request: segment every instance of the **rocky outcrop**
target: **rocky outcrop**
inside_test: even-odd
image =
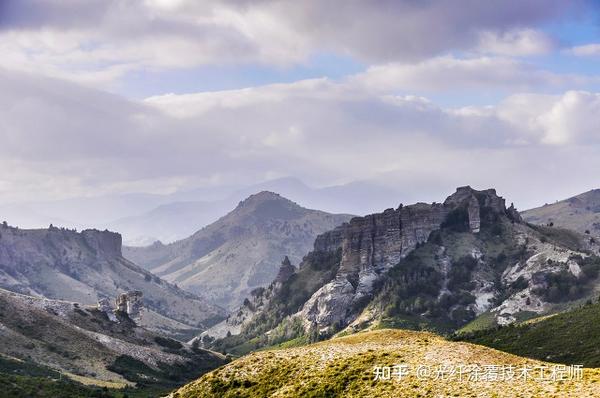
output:
[[[485,215],[496,214],[507,216],[512,214],[506,208],[504,199],[498,196],[493,189],[478,191],[466,186],[459,188],[441,204],[435,203],[431,204],[419,203],[408,206],[400,206],[396,209],[388,209],[381,213],[356,218],[330,232],[318,237],[315,243],[315,250],[327,251],[342,250],[342,257],[336,277],[320,289],[306,302],[301,311],[301,316],[308,328],[314,322],[322,329],[337,323],[346,323],[351,315],[352,309],[373,292],[374,285],[386,272],[420,244],[426,242],[432,232],[439,229],[444,224],[455,224],[457,228],[463,228],[473,233],[479,233]]]
[[[278,273],[276,277],[272,283],[279,284],[283,284],[295,273],[296,269],[291,263],[287,255],[282,262]]]
[[[480,191],[467,187],[460,187],[442,203],[420,203],[353,219],[316,239],[313,251],[306,255],[295,274],[276,288],[269,288],[249,302],[254,311],[243,313],[242,323],[237,323],[238,334],[256,344],[273,345],[303,335],[312,341],[335,334],[340,330],[353,331],[365,329],[383,322],[409,328],[430,328],[444,332],[456,330],[479,316],[485,317],[478,325],[501,325],[536,314],[552,313],[595,296],[600,284],[600,257],[592,255],[600,250],[596,240],[569,231],[548,227],[536,227],[523,223],[514,206],[506,208],[505,201],[492,189]],[[238,348],[241,337],[216,339],[210,346],[217,349]]]
[[[142,303],[142,299],[143,293],[140,291],[132,291],[124,293],[117,296],[116,301],[116,311],[127,314],[130,318],[135,321],[139,321],[141,315]]]

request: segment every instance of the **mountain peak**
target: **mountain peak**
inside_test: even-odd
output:
[[[270,191],[262,191],[251,195],[239,203],[236,209],[244,209],[242,208],[253,209],[259,207],[267,203],[271,203],[275,202],[286,207],[300,207],[299,205],[292,201],[284,197],[277,193]]]
[[[261,191],[255,194],[251,195],[246,199],[243,201],[257,201],[278,200],[288,200],[280,195],[280,194],[270,191],[264,190],[266,191]]]

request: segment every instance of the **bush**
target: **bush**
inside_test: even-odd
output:
[[[157,344],[163,347],[175,350],[181,349],[183,347],[181,343],[180,342],[173,339],[163,337],[159,336],[155,336],[154,340]]]

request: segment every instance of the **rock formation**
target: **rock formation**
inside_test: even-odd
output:
[[[135,321],[139,321],[141,315],[142,303],[142,299],[143,293],[140,291],[131,291],[129,292],[123,293],[117,296],[116,301],[116,310],[122,313],[126,313],[130,318]]]
[[[509,215],[504,199],[498,196],[493,189],[477,191],[468,186],[461,187],[442,204],[431,204],[419,203],[408,206],[401,206],[397,209],[388,209],[381,213],[356,218],[328,233],[319,236],[315,243],[315,250],[324,251],[334,251],[341,247],[342,257],[336,278],[316,292],[304,306],[302,310],[302,317],[308,325],[315,322],[320,326],[328,326],[344,319],[346,315],[346,310],[373,291],[374,283],[382,277],[386,272],[420,244],[426,242],[432,232],[439,229],[443,223],[454,223],[474,233],[480,232],[482,220],[482,208],[491,213]]]
[[[296,269],[291,263],[287,255],[282,262],[278,273],[275,279],[274,278],[274,283],[279,284],[283,284],[295,273]]]
[[[118,322],[118,319],[115,314],[113,306],[111,306],[111,301],[107,298],[100,298],[102,299],[98,300],[97,307],[98,310],[106,314],[110,321],[114,322]]]

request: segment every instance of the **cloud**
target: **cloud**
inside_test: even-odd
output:
[[[201,185],[207,182],[238,185],[262,180],[274,175],[294,175],[313,185],[321,185],[358,180],[382,180],[394,186],[423,186],[425,180],[451,190],[451,185],[468,183],[525,189],[527,180],[534,179],[539,189],[556,185],[555,161],[570,162],[569,170],[581,170],[565,187],[583,183],[600,164],[597,142],[595,126],[599,125],[599,94],[570,90],[560,95],[521,94],[511,96],[495,106],[448,109],[418,96],[399,96],[367,90],[359,85],[320,79],[221,92],[161,96],[138,102],[59,80],[2,70],[0,76],[0,167],[11,172],[0,175],[0,191],[4,199],[23,200],[30,198],[85,195],[116,192],[171,190]]]
[[[580,87],[598,81],[598,77],[591,77],[556,73],[540,69],[524,62],[506,57],[493,57],[487,56],[468,58],[459,58],[451,56],[445,56],[428,59],[417,63],[391,63],[371,66],[365,72],[352,77],[350,79],[370,89],[381,91],[387,91],[395,89],[423,92],[449,91],[454,90],[493,89],[504,91],[511,91],[520,90],[525,91],[534,90],[540,87],[545,89],[552,88]]]
[[[592,43],[590,44],[582,45],[573,47],[570,51],[573,55],[580,56],[599,56],[600,54],[600,43]]]
[[[550,44],[549,40],[531,27],[556,19],[568,11],[580,9],[583,2],[566,2],[555,0],[534,0],[487,2],[472,0],[444,0],[423,2],[386,0],[369,2],[356,0],[322,1],[315,0],[282,2],[271,0],[252,1],[240,0],[207,1],[179,0],[175,1],[153,0],[139,1],[117,0],[64,1],[54,0],[5,0],[0,4],[0,49],[3,55],[0,66],[99,84],[105,84],[122,76],[131,70],[185,68],[209,64],[238,64],[255,63],[284,66],[305,62],[312,54],[326,52],[348,55],[366,63],[413,62],[454,51],[466,51],[484,48],[486,52],[496,54],[529,54],[544,51]]]
[[[557,43],[545,33],[532,29],[519,29],[503,32],[482,32],[479,41],[479,51],[484,53],[509,56],[517,56],[540,55],[547,54],[558,47]]]

